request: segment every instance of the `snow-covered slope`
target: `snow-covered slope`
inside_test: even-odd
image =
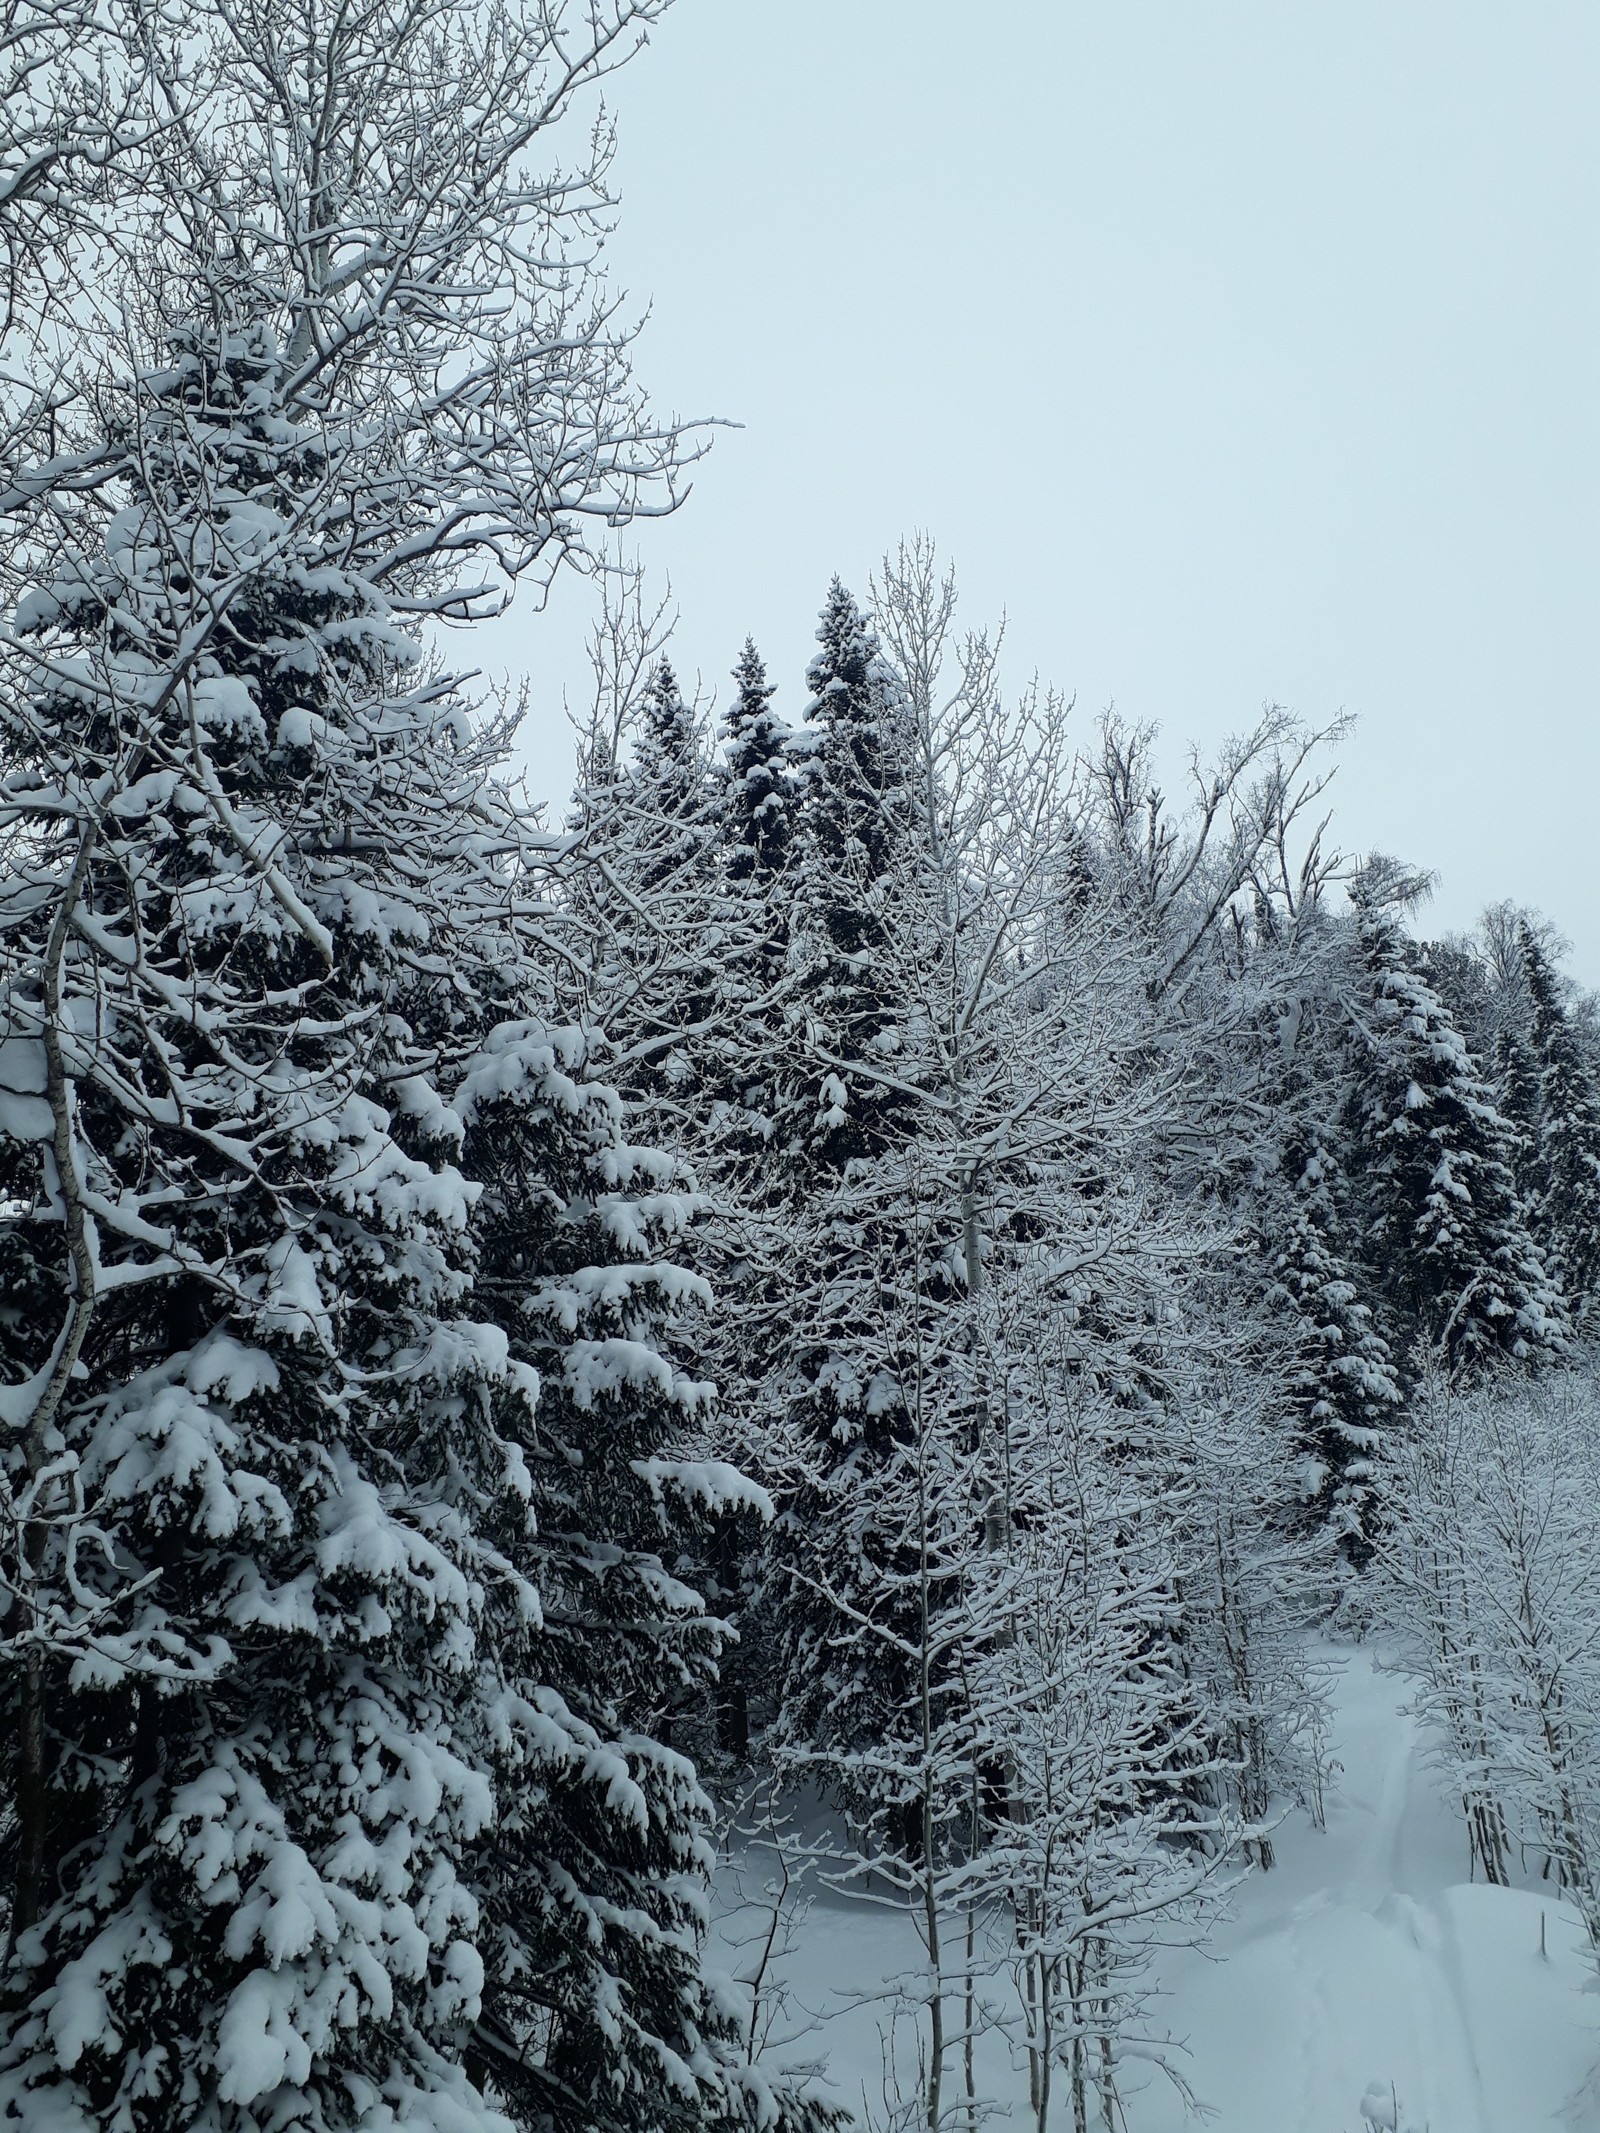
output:
[[[1364,1649],[1330,1651],[1337,1776],[1323,1832],[1294,1815],[1277,1832],[1275,1869],[1250,1876],[1208,1950],[1168,1956],[1161,2024],[1188,2046],[1183,2070],[1219,2133],[1363,2133],[1397,2124],[1413,2133],[1600,2133],[1600,2094],[1588,2081],[1600,2058],[1600,2001],[1576,1916],[1548,1891],[1468,1885],[1466,1839],[1429,1766],[1427,1737],[1405,1712],[1406,1684]],[[830,2079],[859,2110],[864,2092],[875,2119],[884,2118],[880,2027],[888,2008],[851,2002],[917,1965],[917,1943],[903,1915],[826,1897],[813,1903],[785,1965],[795,2000],[820,2018],[795,2051],[824,2062]],[[1122,2080],[1128,2133],[1175,2133],[1187,2123],[1182,2099],[1161,2074],[1128,2066]],[[1027,2124],[1026,2082],[998,2034],[985,2039],[978,2056],[980,2086],[1010,2105],[1010,2124]],[[909,2073],[915,2058],[901,2015],[900,2061]],[[1059,2092],[1051,2124],[1068,2129],[1071,2107]]]
[[[1186,1960],[1172,1975],[1174,2028],[1190,2038],[1194,2086],[1233,2133],[1342,2133],[1361,2125],[1360,2102],[1373,2086],[1398,2095],[1406,2122],[1436,2133],[1542,2133],[1546,2127],[1600,2126],[1600,2111],[1561,2116],[1600,2050],[1600,2004],[1583,1990],[1591,1974],[1574,1915],[1549,1895],[1468,1885],[1466,1838],[1428,1766],[1427,1741],[1404,1711],[1405,1684],[1360,1650],[1344,1655],[1335,1683],[1336,1754],[1343,1767],[1322,1834],[1299,1822],[1281,1832],[1278,1867],[1240,1889],[1235,1921],[1215,1937],[1215,1965]],[[1161,2133],[1182,2123],[1182,2113],[1155,2093],[1133,2121],[1140,2133]]]

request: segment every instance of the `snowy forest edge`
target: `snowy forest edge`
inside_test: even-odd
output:
[[[635,56],[666,0],[24,1],[1,16],[0,228],[7,250],[0,501],[8,517],[0,656],[0,2122],[61,2133],[507,2133],[513,2128],[830,2133],[853,2107],[786,2030],[775,1963],[801,1879],[902,1912],[921,1954],[886,1990],[917,2044],[882,2096],[884,2125],[974,2128],[995,2111],[973,2044],[1003,2029],[1033,2125],[1122,2125],[1125,2067],[1189,2085],[1159,2008],[1160,1951],[1203,1941],[1292,1808],[1320,1822],[1332,1772],[1318,1638],[1375,1639],[1409,1669],[1481,1880],[1547,1882],[1600,1948],[1600,1377],[1600,1010],[1562,976],[1555,927],[1507,902],[1467,938],[1425,939],[1426,875],[1336,850],[1326,792],[1339,741],[1275,709],[1166,795],[1149,734],[1009,681],[925,535],[826,597],[793,720],[750,643],[714,720],[678,686],[667,623],[617,531],[676,509],[707,433],[654,415],[598,263],[612,212],[603,81]],[[593,695],[570,809],[548,823],[510,777],[519,705],[460,676],[472,629],[571,569],[597,581]],[[761,1860],[778,1893],[737,1980],[705,1956],[718,1848]]]

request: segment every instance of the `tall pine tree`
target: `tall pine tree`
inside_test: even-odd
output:
[[[1537,1195],[1540,1089],[1539,1067],[1526,1035],[1509,1016],[1501,1021],[1494,1038],[1494,1084],[1496,1101],[1509,1130],[1512,1168],[1520,1196],[1531,1205]]]
[[[1401,1398],[1392,1356],[1342,1250],[1337,1161],[1327,1135],[1312,1128],[1285,1150],[1287,1202],[1270,1260],[1272,1298],[1288,1315],[1292,1329],[1287,1364],[1289,1389],[1304,1459],[1302,1495],[1357,1561],[1366,1557],[1381,1508],[1378,1455]]]
[[[901,1038],[886,979],[887,905],[896,869],[908,863],[911,828],[909,734],[901,683],[883,658],[872,626],[838,578],[834,580],[816,632],[821,648],[808,669],[809,707],[791,955],[804,1024],[801,1076],[787,1123],[786,1143],[799,1170],[841,1172],[851,1156],[881,1152],[906,1098],[890,1068]]]
[[[1355,1144],[1354,1179],[1364,1221],[1360,1244],[1403,1333],[1437,1347],[1451,1363],[1479,1364],[1500,1356],[1529,1359],[1560,1343],[1560,1296],[1525,1220],[1512,1172],[1509,1129],[1448,1011],[1417,967],[1417,959],[1396,915],[1409,884],[1390,864],[1373,861],[1353,885],[1363,990],[1351,1007],[1356,1035],[1352,1126]]]
[[[1534,931],[1524,923],[1519,930],[1519,943],[1532,1009],[1532,1041],[1538,1064],[1539,1115],[1534,1170],[1540,1234],[1575,1315],[1590,1316],[1600,1298],[1600,1090],[1572,1028],[1554,971]]]
[[[771,704],[776,691],[753,641],[748,639],[732,672],[736,690],[723,725],[724,755],[719,768],[720,814],[727,872],[732,880],[769,880],[783,869],[793,843],[795,810],[794,767],[791,752],[792,732]]]
[[[876,1513],[880,1494],[904,1463],[912,1434],[907,1390],[924,1285],[948,1283],[906,1164],[919,1093],[907,1074],[904,1003],[893,991],[896,892],[915,863],[905,696],[868,620],[836,578],[821,615],[810,686],[798,847],[793,859],[787,1035],[776,1100],[787,1274],[769,1347],[777,1435],[790,1469],[779,1530],[784,1735],[791,1743],[830,1751],[867,1736],[889,1710],[906,1707],[905,1668],[891,1640],[848,1630],[851,1613],[872,1615],[903,1567],[889,1561],[895,1533]]]

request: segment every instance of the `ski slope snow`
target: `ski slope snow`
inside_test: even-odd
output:
[[[1369,1649],[1336,1647],[1318,1655],[1329,1668],[1337,1765],[1323,1831],[1294,1814],[1276,1832],[1274,1869],[1250,1874],[1205,1950],[1176,1950],[1166,1957],[1159,2022],[1182,2047],[1185,2077],[1221,2133],[1600,2133],[1600,2006],[1593,1963],[1575,1913],[1546,1887],[1496,1888],[1469,1881],[1466,1835],[1430,1763],[1428,1736],[1406,1709],[1407,1682]],[[864,1902],[820,1894],[799,1923],[793,1947],[780,1960],[790,1992],[788,2057],[817,2061],[843,2099],[881,2125],[885,2120],[883,2031],[891,2003],[869,1997],[893,1977],[916,1971],[920,1951],[907,1916]],[[1160,2071],[1130,2064],[1121,2075],[1127,2133],[1176,2133],[1196,2122]],[[978,2084],[1002,2106],[999,2125],[1029,2125],[1025,2079],[998,2030],[979,2044]],[[717,1926],[734,1970],[744,1968],[756,1913],[737,1911],[729,1877]],[[896,2042],[906,2075],[915,2067],[905,2012]],[[1067,2133],[1071,2106],[1059,2088],[1051,2122]]]

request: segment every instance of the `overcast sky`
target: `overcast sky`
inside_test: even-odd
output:
[[[622,135],[613,278],[653,310],[637,364],[660,405],[743,424],[721,436],[682,514],[641,539],[679,603],[678,665],[717,689],[750,630],[798,717],[817,608],[835,570],[861,594],[883,548],[921,526],[957,564],[970,621],[1007,611],[1010,674],[1036,669],[1075,695],[1085,727],[1106,703],[1203,747],[1249,724],[1267,699],[1315,721],[1356,714],[1333,795],[1344,848],[1384,847],[1439,872],[1432,926],[1462,926],[1501,895],[1543,907],[1572,939],[1574,974],[1600,985],[1600,404],[1599,10],[1592,0],[1337,0],[1098,0],[680,0],[613,92]],[[540,791],[562,792],[571,772],[560,697],[585,689],[575,601],[497,630],[490,650],[532,681],[528,763]]]

